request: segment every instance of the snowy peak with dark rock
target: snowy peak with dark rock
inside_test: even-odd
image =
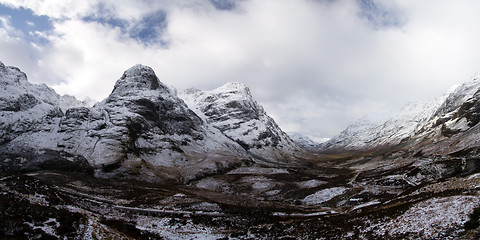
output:
[[[446,98],[444,102],[439,107],[435,113],[435,116],[441,116],[453,111],[460,107],[463,103],[474,95],[480,87],[480,79],[479,81],[480,76],[475,76],[472,80],[464,83],[457,87],[452,91],[448,93]]]
[[[6,66],[0,61],[0,144],[8,142],[24,132],[33,130],[40,127],[43,122],[47,121],[56,116],[63,116],[65,110],[72,107],[79,107],[86,106],[88,103],[78,101],[76,98],[66,95],[62,96],[56,93],[54,90],[43,84],[39,85],[28,82],[26,74],[15,67]]]
[[[240,145],[257,159],[269,162],[284,162],[295,161],[295,157],[301,157],[302,153],[302,149],[294,142],[279,127],[272,118],[268,116],[263,108],[254,100],[248,87],[243,84],[242,83],[228,83],[218,88],[211,91],[203,91],[196,89],[189,89],[184,91],[179,94],[191,108],[209,124]]]
[[[117,81],[111,94],[97,106],[114,110],[125,107],[126,113],[133,113],[144,119],[144,123],[150,123],[154,125],[150,126],[143,126],[149,128],[159,128],[162,134],[189,134],[194,135],[196,131],[202,131],[203,122],[199,117],[186,106],[184,102],[175,95],[174,91],[159,81],[152,68],[140,65],[136,65],[126,71],[121,78]]]
[[[458,89],[465,90],[464,92],[458,91],[454,91],[447,101],[450,100],[447,104],[442,105],[435,116],[416,134],[411,137],[410,143],[406,148],[415,149],[420,155],[439,155],[437,154],[448,155],[452,154],[470,155],[476,157],[480,156],[480,141],[477,139],[480,134],[480,113],[480,92],[478,80],[474,78],[474,81],[461,85]]]
[[[133,95],[137,93],[136,91],[149,90],[156,90],[160,89],[171,94],[171,90],[160,82],[154,72],[150,67],[138,64],[132,67],[125,71],[121,78],[117,81],[111,94],[120,95]]]
[[[53,106],[57,106],[64,110],[65,110],[71,107],[86,106],[91,103],[78,101],[75,97],[67,95],[58,95],[55,91],[44,84],[39,85],[30,83],[27,79],[27,75],[15,67],[6,66],[0,61],[0,89],[1,93],[0,98],[0,110],[19,111],[23,111],[42,103]]]

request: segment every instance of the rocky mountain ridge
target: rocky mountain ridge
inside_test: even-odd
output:
[[[2,108],[1,136],[2,142],[0,150],[9,155],[30,152],[31,158],[39,159],[44,151],[61,156],[67,154],[72,157],[66,161],[78,158],[92,166],[96,175],[101,177],[118,176],[154,181],[158,178],[176,181],[187,181],[206,175],[259,161],[275,164],[297,163],[286,156],[302,155],[301,149],[291,140],[286,135],[253,99],[246,86],[235,83],[228,84],[214,91],[201,93],[196,103],[203,106],[192,111],[174,91],[159,81],[153,70],[147,66],[137,65],[127,70],[116,83],[111,94],[104,100],[89,108],[70,97],[62,97],[46,86],[29,83],[25,74],[16,68],[1,66],[4,97],[0,99]]]
[[[273,162],[294,163],[297,158],[301,158],[304,151],[285,133],[280,128],[275,122],[253,98],[248,87],[243,84],[234,82],[235,83],[228,83],[218,88],[211,91],[203,91],[196,89],[188,89],[180,93],[179,96],[184,99],[190,108],[208,124],[219,130],[229,138],[236,142],[256,158],[268,162]]]

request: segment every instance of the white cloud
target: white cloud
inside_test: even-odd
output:
[[[36,14],[41,15],[46,15],[53,18],[70,18],[85,14],[92,10],[98,1],[94,0],[87,0],[79,1],[71,0],[57,1],[45,0],[41,1],[19,0],[1,0],[0,2],[9,6],[15,7],[17,8],[22,7],[27,8],[33,10]]]
[[[0,25],[1,29],[3,32],[11,37],[17,38],[21,38],[25,35],[19,30],[18,30],[11,26],[10,19],[10,17],[8,16],[1,16],[0,14]]]
[[[106,97],[124,70],[138,62],[152,66],[161,80],[178,88],[195,87],[209,90],[230,81],[239,81],[249,85],[254,95],[287,131],[298,131],[319,137],[330,137],[366,113],[396,107],[408,101],[438,96],[455,84],[466,80],[479,69],[480,61],[479,48],[480,30],[476,25],[480,20],[480,3],[474,0],[461,1],[396,1],[378,0],[372,1],[383,9],[383,13],[368,20],[355,0],[329,1],[289,0],[284,1],[264,0],[252,0],[238,1],[233,11],[218,11],[207,1],[90,1],[10,1],[10,5],[28,7],[36,13],[60,19],[55,21],[54,30],[46,35],[50,43],[39,48],[23,41],[1,38],[0,45],[5,63],[22,67],[30,76],[33,81],[49,83],[62,93],[70,93],[82,98],[88,95],[99,100]],[[145,44],[129,37],[118,28],[94,22],[85,22],[80,19],[85,16],[106,14],[124,20],[133,25],[146,15],[161,10],[167,12],[167,26],[162,35],[169,45]]]
[[[42,65],[39,70],[43,72],[53,74],[55,79],[59,79],[64,80],[57,84],[52,85],[58,92],[72,94],[81,98],[89,96],[99,100],[105,98],[111,91],[115,82],[121,75],[124,70],[138,63],[143,63],[147,65],[153,65],[156,53],[156,49],[148,49],[141,43],[127,37],[118,29],[112,29],[97,23],[87,23],[77,20],[70,20],[55,24],[55,35],[49,38],[51,43],[42,59]]]

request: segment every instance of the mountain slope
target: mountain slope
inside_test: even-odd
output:
[[[14,116],[25,120],[25,116],[32,116],[18,126],[12,126],[2,123],[3,139],[3,151],[12,154],[31,151],[32,157],[37,155],[38,150],[46,150],[58,153],[66,153],[86,160],[95,170],[97,176],[108,176],[117,175],[155,181],[159,177],[170,179],[184,181],[242,164],[243,161],[248,161],[248,155],[240,146],[208,126],[177,97],[172,90],[160,82],[151,68],[138,65],[127,70],[117,82],[110,96],[92,108],[82,107],[69,108],[64,111],[60,108],[61,98],[52,90],[46,87],[32,87],[20,71],[15,70],[14,75],[20,77],[8,77],[5,73],[9,68],[3,71],[4,78],[21,82],[16,85],[7,85],[19,92],[24,91],[22,103],[29,103],[18,106],[17,116],[7,107],[19,100],[4,101],[2,116],[10,122],[15,122]],[[32,97],[33,94],[60,101],[48,103]],[[13,128],[18,130],[12,132]]]
[[[248,87],[240,83],[229,83],[211,91],[203,91],[196,89],[188,89],[178,94],[183,98],[190,108],[203,118],[206,123],[221,131],[226,136],[236,142],[257,159],[266,162],[275,162],[292,163],[296,162],[297,158],[301,158],[303,153],[302,149],[294,142],[279,127],[272,118],[267,115],[265,111],[253,98]]]
[[[461,85],[439,98],[428,101],[409,103],[400,110],[383,122],[378,122],[372,121],[366,118],[361,119],[349,126],[338,135],[334,137],[330,140],[320,145],[320,151],[367,151],[381,148],[394,146],[411,137],[430,128],[438,126],[437,122],[458,110],[467,100],[473,96],[480,86],[480,82],[475,77],[474,79]]]
[[[406,138],[410,136],[421,127],[433,116],[435,112],[442,103],[443,97],[435,100],[413,103],[409,103],[400,110],[383,122],[376,122],[364,117],[348,127],[338,135],[334,137],[330,140],[320,145],[321,151],[336,151],[340,150],[357,151],[363,151],[372,150],[379,147],[384,147],[396,145]]]
[[[6,66],[0,61],[0,117],[3,121],[0,121],[0,145],[10,141],[21,133],[35,129],[37,125],[56,116],[61,117],[66,109],[73,107],[86,106],[88,103],[81,102],[70,96],[66,95],[62,96],[57,94],[54,90],[45,85],[38,85],[29,83],[25,73],[21,72],[18,68]]]
[[[450,154],[466,156],[471,155],[475,156],[479,154],[480,142],[478,138],[480,134],[480,113],[480,81],[474,80],[461,86],[458,90],[465,90],[463,91],[455,91],[438,110],[433,118],[418,132],[409,138],[409,143],[406,148],[414,149],[423,155],[446,155]]]

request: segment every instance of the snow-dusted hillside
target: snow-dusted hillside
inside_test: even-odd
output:
[[[45,85],[36,85],[29,83],[24,73],[13,67],[1,66],[2,96],[0,100],[0,114],[4,120],[0,123],[1,139],[0,152],[17,157],[20,153],[38,162],[46,152],[63,161],[87,163],[92,166],[97,176],[121,176],[152,180],[157,178],[183,181],[249,164],[252,160],[264,163],[298,163],[299,158],[304,157],[304,150],[291,140],[265,112],[263,108],[253,99],[248,88],[240,83],[230,83],[212,91],[206,92],[190,90],[181,95],[185,100],[180,99],[172,89],[160,82],[152,69],[141,65],[137,65],[127,70],[116,83],[111,94],[104,100],[91,107],[68,96],[61,96]],[[19,169],[29,168],[27,164]]]
[[[449,154],[475,156],[480,155],[480,141],[478,136],[480,135],[480,105],[480,82],[476,79],[468,84],[466,90],[468,94],[461,94],[457,90],[450,100],[450,105],[444,104],[437,113],[418,133],[411,137],[411,143],[405,148],[414,149],[424,155],[445,155]]]
[[[37,128],[44,123],[55,117],[61,117],[66,109],[73,107],[83,107],[90,103],[80,102],[72,96],[66,95],[62,96],[56,93],[54,90],[43,84],[39,85],[28,82],[26,74],[22,72],[16,67],[5,66],[1,61],[0,63],[0,144],[8,142],[23,133]]]
[[[334,137],[330,140],[320,145],[320,149],[328,151],[343,150],[341,149],[352,150],[366,150],[375,148],[381,146],[391,146],[399,143],[404,139],[412,135],[428,121],[432,117],[439,107],[443,103],[444,97],[433,100],[413,103],[408,104],[383,122],[378,122],[364,117],[348,127],[338,135]]]
[[[303,153],[302,149],[283,132],[275,122],[253,98],[248,87],[240,83],[228,83],[212,91],[203,91],[196,89],[189,89],[179,93],[179,96],[184,99],[190,108],[208,124],[219,130],[229,138],[233,140],[239,144],[257,159],[269,162],[294,162],[297,157],[301,157]]]
[[[177,97],[172,90],[159,81],[152,69],[139,64],[127,70],[117,82],[110,96],[93,107],[79,107],[80,103],[75,102],[67,109],[64,99],[49,88],[43,85],[31,85],[26,79],[25,74],[14,68],[2,67],[2,90],[11,94],[2,96],[2,120],[1,126],[3,151],[12,154],[31,151],[32,159],[43,153],[38,150],[70,154],[84,159],[96,169],[97,175],[102,176],[125,174],[131,177],[144,179],[161,177],[178,180],[186,180],[239,165],[249,157],[243,148],[222,134],[218,130],[207,125]]]
[[[455,113],[468,99],[472,98],[480,86],[480,82],[476,77],[469,81],[455,88],[441,97],[432,100],[412,103],[409,103],[400,110],[392,115],[385,121],[380,122],[371,120],[367,118],[363,118],[348,127],[338,135],[334,137],[330,140],[320,145],[320,150],[325,151],[350,150],[350,151],[363,150],[371,150],[380,147],[393,146],[405,139],[410,138],[423,132],[429,132],[428,130],[434,127],[438,126],[439,119],[444,119],[445,117]]]

